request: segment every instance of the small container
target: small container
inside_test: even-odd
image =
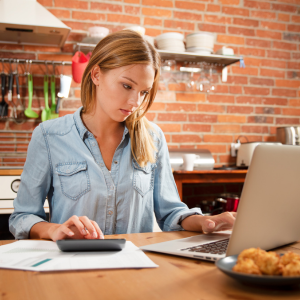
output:
[[[239,200],[240,200],[239,196],[234,194],[221,194],[216,200],[220,205],[222,208],[222,212],[228,211],[235,212],[236,212],[239,204]]]

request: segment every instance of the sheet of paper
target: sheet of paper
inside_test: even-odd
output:
[[[61,252],[55,242],[47,241],[24,240],[5,245],[0,247],[0,268],[17,269],[21,270],[42,271],[82,270],[93,269],[107,269],[130,268],[151,268],[158,267],[158,265],[154,264],[143,252],[131,242],[127,240],[125,247],[122,251],[110,252]]]

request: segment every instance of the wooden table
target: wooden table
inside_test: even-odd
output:
[[[208,300],[224,300],[229,299],[233,300],[290,299],[300,299],[300,286],[286,289],[266,288],[255,288],[238,283],[218,270],[212,262],[206,262],[198,260],[155,253],[145,252],[159,267],[152,269],[133,269],[53,272],[48,273],[0,269],[0,299],[11,300],[81,300],[108,299],[112,300],[125,299],[133,300],[137,299],[148,300],[187,300],[191,299]],[[126,238],[138,246],[186,237],[198,234],[192,232],[182,231],[178,232],[146,233],[108,236],[105,238]],[[280,249],[280,253],[291,250],[300,254],[300,243],[296,243]],[[14,241],[0,241],[1,245]]]
[[[207,170],[203,171],[174,171],[173,173],[174,177],[177,187],[179,195],[181,200],[183,199],[182,194],[183,184],[192,183],[244,183],[247,172],[247,170]]]

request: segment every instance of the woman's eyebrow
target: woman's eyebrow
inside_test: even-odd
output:
[[[137,83],[132,79],[128,77],[124,76],[121,77],[124,78],[128,80],[137,85]],[[151,89],[153,87],[148,87],[148,89]]]

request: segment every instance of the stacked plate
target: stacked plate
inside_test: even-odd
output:
[[[158,49],[170,51],[180,52],[184,52],[185,50],[184,41],[183,43],[184,37],[182,34],[175,32],[168,32],[170,33],[165,33],[160,35],[155,38],[157,45]]]
[[[186,51],[190,52],[194,52],[199,54],[208,55],[212,53],[213,52],[214,44],[214,36],[212,33],[206,32],[196,32],[198,33],[193,33],[186,36]]]

